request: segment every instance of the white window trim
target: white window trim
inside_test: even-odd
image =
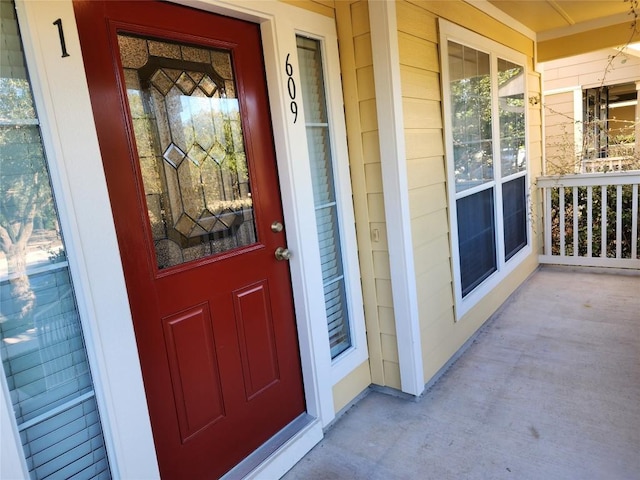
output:
[[[502,189],[495,188],[497,184],[523,176],[526,178],[525,188],[530,189],[530,166],[531,160],[529,144],[529,121],[528,110],[525,103],[525,142],[527,165],[525,172],[519,172],[465,191],[466,193],[484,190],[490,186],[494,187],[494,219],[496,228],[495,241],[497,257],[497,270],[463,298],[462,293],[458,236],[457,210],[456,205],[455,173],[452,167],[453,159],[453,136],[448,120],[452,118],[451,106],[449,101],[450,97],[448,59],[448,40],[491,54],[492,60],[495,55],[524,67],[525,91],[525,102],[527,99],[528,64],[526,55],[443,19],[439,19],[443,98],[445,143],[448,191],[451,251],[454,280],[454,289],[456,321],[459,320],[495,288],[532,253],[532,228],[529,216],[527,214],[527,245],[506,262],[504,258],[503,216],[497,213],[502,209]],[[493,121],[493,138],[499,136],[499,126]],[[526,194],[526,209],[530,211],[530,195]],[[495,84],[495,73],[492,69],[492,80]]]
[[[112,471],[114,478],[158,478],[158,470],[133,328],[85,75],[72,1],[40,2],[17,0],[22,34],[38,107],[53,183],[70,258],[70,267],[78,299]],[[367,358],[363,314],[355,313],[352,322],[361,326],[354,336],[357,347],[331,365],[319,258],[311,253],[318,251],[313,202],[304,122],[292,123],[284,64],[287,53],[296,54],[296,32],[321,38],[326,50],[328,98],[332,115],[332,135],[341,197],[350,191],[345,132],[340,84],[335,19],[279,2],[198,0],[173,0],[177,3],[260,23],[288,246],[293,253],[290,263],[307,411],[316,421],[296,436],[259,468],[259,474],[275,478],[283,474],[323,437],[322,428],[335,418],[332,386]],[[22,448],[18,442],[14,449],[2,448],[2,473],[24,470]],[[345,261],[350,272],[358,266],[354,234],[349,233],[345,246]],[[363,308],[357,274],[350,277],[350,304],[356,309]],[[59,18],[63,21],[67,48],[71,56],[61,59],[58,31],[51,23]],[[11,404],[3,389],[0,395],[0,408],[10,412]],[[341,222],[353,224],[352,213],[343,210]],[[2,440],[15,436],[3,429]]]
[[[29,478],[29,474],[22,448],[20,436],[17,428],[6,378],[4,374],[0,380],[0,427],[0,467],[0,478],[7,479],[24,479]]]

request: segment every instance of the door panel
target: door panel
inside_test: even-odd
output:
[[[270,298],[268,286],[264,281],[233,292],[236,319],[247,400],[251,400],[256,395],[279,379],[280,373],[277,358],[277,349],[274,336],[274,319],[271,311]]]
[[[273,256],[277,247],[286,245],[284,232],[271,232],[272,221],[283,222],[258,25],[162,2],[78,1],[74,4],[93,109],[131,307],[156,448],[163,478],[211,478],[222,475],[304,411],[304,400],[288,263]]]
[[[182,443],[186,442],[193,435],[225,416],[223,390],[220,379],[216,348],[212,332],[208,304],[196,306],[189,310],[163,319],[166,347]]]

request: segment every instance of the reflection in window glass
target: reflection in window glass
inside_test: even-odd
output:
[[[524,66],[501,58],[489,47],[486,53],[452,41],[447,41],[447,58],[449,81],[450,128],[452,140],[448,151],[453,153],[451,164],[455,181],[455,203],[460,283],[460,296],[464,298],[497,271],[527,245],[527,176],[525,104],[526,74]],[[497,124],[492,124],[492,118],[496,118]],[[499,247],[500,242],[504,242],[504,248]],[[493,158],[501,160],[494,164]]]
[[[498,104],[499,112],[501,173],[502,177],[526,170],[525,139],[525,79],[523,67],[499,58],[498,63]]]
[[[118,39],[148,212],[156,253],[157,267],[161,269],[255,243],[256,233],[247,159],[244,147],[239,101],[234,80],[230,51],[182,45],[120,34]]]
[[[46,165],[37,117],[34,107],[13,4],[6,0],[0,0],[0,44],[3,50],[0,60],[0,353],[27,465],[32,479],[111,478],[79,316]]]
[[[461,191],[493,180],[493,153],[491,103],[491,83],[489,55],[485,53],[453,42],[449,42],[450,96],[452,115],[452,126],[456,191]]]

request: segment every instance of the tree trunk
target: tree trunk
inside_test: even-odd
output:
[[[8,272],[9,282],[11,286],[10,293],[10,300],[8,304],[12,313],[8,317],[16,315],[15,319],[24,320],[30,318],[33,313],[36,297],[31,287],[27,270],[27,241],[19,241],[8,247],[5,251],[8,264]]]

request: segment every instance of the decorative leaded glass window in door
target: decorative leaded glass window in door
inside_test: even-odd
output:
[[[181,45],[121,34],[118,38],[146,201],[158,268],[162,269],[255,243],[256,236],[249,176],[243,138],[240,107],[236,93],[231,53],[225,50]]]

